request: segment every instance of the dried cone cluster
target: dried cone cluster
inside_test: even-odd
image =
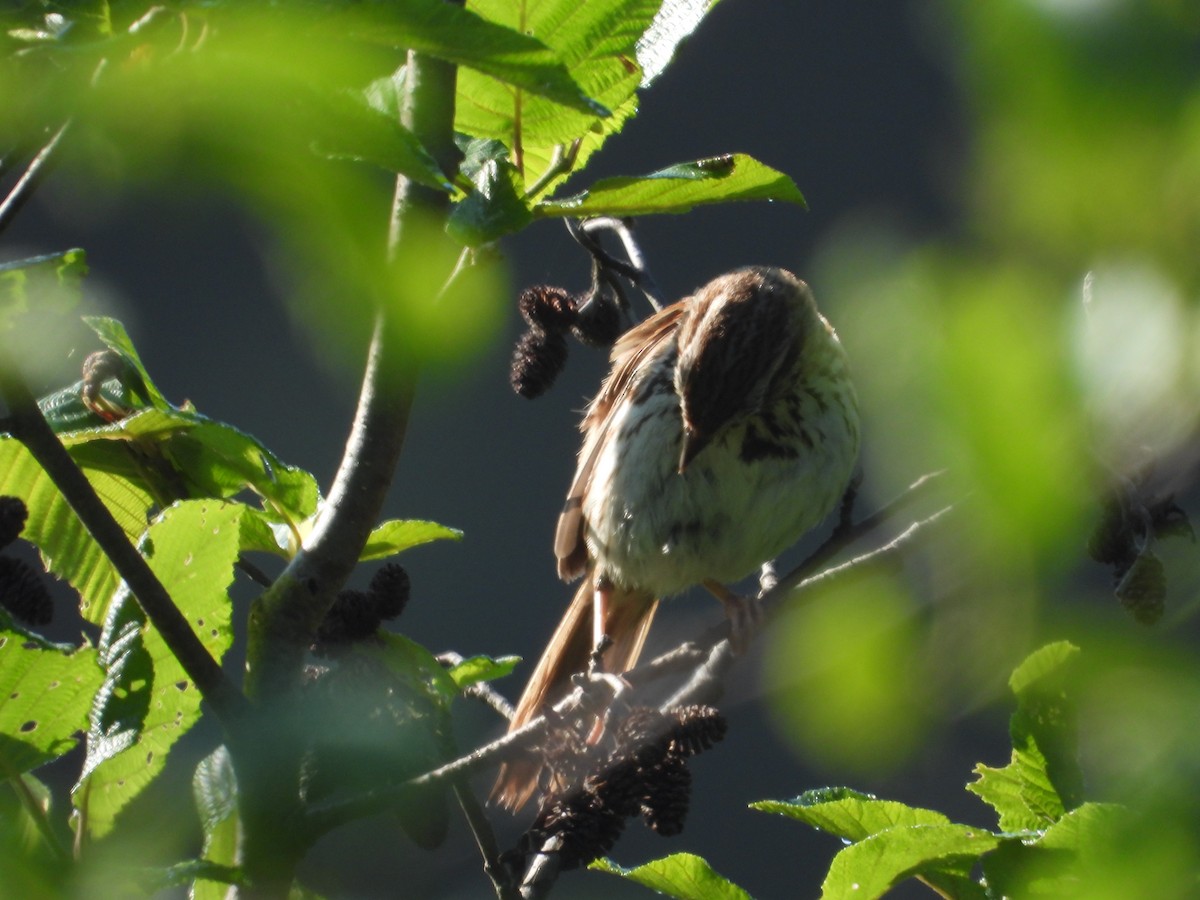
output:
[[[1147,502],[1137,496],[1139,486],[1136,481],[1126,490],[1115,490],[1105,498],[1101,518],[1090,538],[1088,548],[1089,554],[1095,561],[1112,566],[1116,597],[1136,620],[1144,624],[1154,624],[1164,613],[1167,584],[1164,565],[1151,548],[1155,540],[1177,534],[1191,534],[1192,530],[1185,513],[1174,501],[1172,495]]]
[[[546,762],[556,788],[545,797],[536,820],[509,856],[510,863],[522,865],[526,857],[541,850],[551,839],[558,838],[561,868],[584,866],[608,851],[616,842],[630,817],[641,815],[648,826],[664,836],[681,832],[689,803],[691,778],[686,759],[707,749],[724,737],[727,723],[718,711],[707,706],[688,706],[665,713],[646,707],[635,708],[617,725],[607,750],[588,746],[586,736],[577,727],[556,732],[547,743]]]
[[[616,298],[607,291],[594,289],[582,301],[558,286],[541,285],[524,289],[518,299],[518,308],[528,327],[518,340],[514,352],[509,380],[516,393],[532,400],[547,391],[564,367],[568,354],[567,333],[589,346],[610,347],[621,332],[621,312]]]
[[[0,555],[0,605],[19,621],[36,626],[46,625],[52,620],[53,606],[51,598],[40,573],[23,560]],[[4,549],[14,542],[23,531],[28,515],[28,511],[23,501],[16,497],[0,496],[0,549]]]
[[[313,652],[324,655],[373,635],[383,621],[398,618],[407,603],[411,587],[409,576],[404,568],[398,564],[390,563],[380,568],[373,577],[366,591],[347,589],[340,592],[318,630]]]

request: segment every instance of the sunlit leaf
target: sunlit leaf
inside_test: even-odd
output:
[[[80,593],[80,612],[90,623],[102,622],[120,581],[113,567],[45,472],[17,440],[4,438],[0,440],[0,493],[21,497],[30,512],[22,537],[38,547],[47,569],[67,581]],[[99,440],[84,448],[74,448],[74,455],[82,464],[86,476],[131,542],[138,541],[146,527],[148,513],[154,502],[152,495],[133,480],[136,464],[121,444]]]
[[[1012,674],[1010,684],[1019,704],[1009,726],[1014,747],[1010,763],[1002,769],[979,764],[975,770],[980,778],[966,787],[995,809],[1000,817],[1000,829],[1009,832],[1043,830],[1059,820],[1068,811],[1082,802],[1082,776],[1076,756],[1076,736],[1073,710],[1062,687],[1062,680],[1068,666],[1078,654],[1078,648],[1067,642],[1057,642],[1036,650]]]
[[[443,707],[459,694],[459,686],[446,669],[427,648],[401,635],[387,632],[379,632],[379,645],[364,645],[361,651],[364,655],[381,663],[395,676],[415,691],[419,691]]]
[[[442,58],[565,106],[593,116],[604,116],[608,111],[581,89],[555,52],[539,39],[541,35],[533,28],[523,32],[511,27],[516,23],[477,13],[480,4],[472,3],[468,9],[436,0],[407,0],[407,2],[387,5],[386,11],[367,10],[364,23],[353,32],[361,39],[392,44]]]
[[[397,117],[385,114],[370,104],[365,96],[348,92],[329,98],[322,115],[327,130],[315,138],[316,151],[336,159],[348,159],[370,163],[386,171],[405,175],[422,184],[448,191],[452,186],[431,155],[415,136],[401,125]]]
[[[840,851],[834,859],[822,887],[822,900],[865,900],[880,897],[904,880],[928,872],[969,869],[982,856],[997,847],[1002,839],[983,830],[957,824],[899,826],[879,832]]]
[[[1128,813],[1117,805],[1088,803],[1069,812],[1037,838],[1016,842],[1007,842],[996,851],[983,858],[983,870],[993,894],[1014,897],[1047,898],[1094,896],[1103,891],[1104,883],[1096,878],[1104,872],[1112,854],[1123,849],[1117,845],[1119,822]]]
[[[492,22],[531,34],[553,50],[585,93],[618,114],[608,119],[593,112],[577,112],[474,71],[460,71],[455,130],[475,137],[496,138],[515,150],[513,160],[529,184],[548,168],[555,146],[591,136],[576,164],[583,165],[587,155],[598,148],[604,137],[616,132],[636,109],[635,91],[643,78],[636,51],[637,42],[650,25],[661,4],[656,0],[590,0],[586,3],[563,0],[535,3],[513,3],[508,0],[472,0],[468,7]]]
[[[750,804],[752,809],[784,815],[806,823],[848,841],[858,841],[878,832],[900,825],[933,825],[948,824],[950,820],[944,815],[936,811],[912,807],[896,801],[880,800],[870,795],[844,788],[827,788],[807,792],[791,801],[761,801]]]
[[[510,674],[520,661],[520,657],[508,656],[493,659],[487,656],[478,655],[463,660],[448,670],[450,676],[461,690],[473,684],[495,680]]]
[[[624,878],[664,895],[681,900],[749,900],[750,896],[746,891],[721,876],[701,857],[688,853],[677,853],[670,856],[649,862],[634,868],[624,868],[610,860],[602,858],[592,863],[589,868]]]
[[[89,316],[83,319],[110,349],[118,353],[136,375],[136,380],[130,386],[136,391],[141,390],[145,392],[144,403],[163,410],[170,409],[171,405],[154,383],[142,362],[123,324],[112,317]]]
[[[586,191],[575,196],[546,201],[534,208],[538,216],[580,216],[603,215],[626,216],[688,212],[696,206],[713,203],[748,200],[786,201],[804,206],[805,200],[791,178],[743,154],[732,154],[672,166],[645,176],[602,179]]]
[[[433,541],[447,539],[458,540],[462,538],[462,531],[432,522],[420,520],[388,520],[372,530],[360,557],[360,561],[379,559],[399,553],[409,548]]]
[[[73,749],[86,727],[92,696],[100,685],[103,673],[96,663],[96,650],[90,646],[77,647],[51,643],[15,625],[5,611],[0,608],[0,694],[5,700],[0,706],[0,771],[7,777],[28,771]]]
[[[157,630],[149,625],[131,593],[123,588],[104,624],[99,650],[106,681],[95,699],[88,736],[88,752],[81,777],[74,790],[75,805],[86,808],[89,833],[99,838],[111,830],[120,811],[163,769],[169,750],[200,717],[201,695]],[[219,662],[232,641],[228,589],[239,547],[241,506],[204,499],[177,503],[163,513],[149,529],[141,547],[151,567],[210,654]]]

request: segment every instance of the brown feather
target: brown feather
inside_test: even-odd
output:
[[[593,578],[589,575],[580,586],[529,680],[509,727],[509,732],[520,728],[539,715],[545,705],[557,702],[569,688],[571,676],[586,669],[594,644],[592,623]],[[635,665],[643,647],[658,604],[657,599],[644,593],[613,588],[609,593],[604,629],[614,643],[604,654],[604,667],[607,672],[622,673]],[[491,794],[492,801],[513,810],[522,807],[538,788],[541,763],[534,757],[503,763]]]
[[[626,332],[615,344],[610,356],[612,367],[599,392],[589,406],[581,426],[585,437],[580,453],[578,466],[557,524],[554,546],[560,579],[570,581],[582,574],[587,566],[587,551],[584,538],[583,499],[589,485],[595,462],[603,445],[611,416],[617,400],[641,375],[646,361],[654,358],[663,343],[674,339],[680,323],[687,311],[688,298],[665,308]]]

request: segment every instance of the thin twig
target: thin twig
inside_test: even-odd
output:
[[[654,280],[646,268],[644,259],[627,223],[623,220],[612,217],[598,217],[594,219],[582,220],[565,219],[564,223],[572,237],[592,256],[596,264],[625,278],[640,289],[656,312],[664,305],[663,297]],[[606,251],[592,232],[607,230],[617,233],[626,249],[633,247],[630,262],[621,260]]]
[[[483,771],[528,750],[542,740],[551,717],[542,714],[521,727],[459,758],[405,782],[313,808],[309,812],[317,832],[388,807],[399,793],[415,787],[446,783]],[[702,673],[695,676],[662,707],[700,702],[708,680],[721,678],[736,659],[729,651],[730,626],[727,620],[706,629],[702,635],[620,676],[635,691],[667,674],[683,670]],[[760,597],[761,602],[769,608],[867,564],[904,549],[918,533],[939,521],[954,508],[948,505],[925,518],[915,521],[886,543],[843,564],[810,575],[823,553],[823,546]],[[598,677],[580,680],[584,683],[553,707],[553,719],[557,720],[586,709],[603,710],[617,693],[612,678]],[[919,492],[934,476],[925,476],[913,484],[904,494],[864,520],[877,526],[914,502],[913,494]]]
[[[246,559],[244,555],[239,555],[235,565],[246,575],[261,586],[268,588],[272,585],[273,581],[263,570],[253,563]]]
[[[21,176],[0,205],[0,233],[7,229],[17,214],[40,184],[49,170],[49,166],[62,139],[71,124],[69,120],[58,128],[50,139],[32,159]]]
[[[511,721],[516,712],[513,705],[487,682],[480,681],[468,686],[462,690],[462,697],[479,700],[493,709],[500,716],[507,721]],[[459,665],[464,661],[464,657],[460,654],[453,651],[447,651],[439,654],[435,657],[440,664],[449,668]]]
[[[643,293],[656,311],[660,310],[665,304],[664,296],[650,272],[639,244],[634,235],[631,220],[607,216],[587,220],[581,225],[584,231],[589,234],[594,231],[605,230],[614,233],[621,242],[635,275],[630,279]]]
[[[576,139],[566,146],[556,145],[549,165],[538,179],[524,194],[524,200],[532,200],[540,194],[557,178],[570,172],[573,168],[577,159],[582,139]]]
[[[484,861],[484,869],[493,885],[497,900],[516,900],[517,895],[510,886],[508,877],[500,860],[501,852],[490,823],[482,806],[472,791],[468,780],[463,776],[452,781],[454,793],[474,838],[478,849]]]

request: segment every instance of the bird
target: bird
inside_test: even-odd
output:
[[[724,601],[735,626],[746,608],[726,585],[737,582],[777,556],[825,518],[843,497],[857,462],[860,429],[857,401],[845,352],[834,330],[819,312],[809,286],[786,269],[756,265],[725,273],[631,328],[612,347],[609,372],[584,415],[577,468],[558,521],[554,546],[559,576],[566,581],[584,578],[527,684],[508,728],[516,731],[563,695],[574,673],[584,670],[602,635],[609,639],[602,660],[604,671],[620,675],[636,664],[661,599],[702,584]],[[491,800],[514,811],[538,791],[542,762],[532,755],[503,763]]]

